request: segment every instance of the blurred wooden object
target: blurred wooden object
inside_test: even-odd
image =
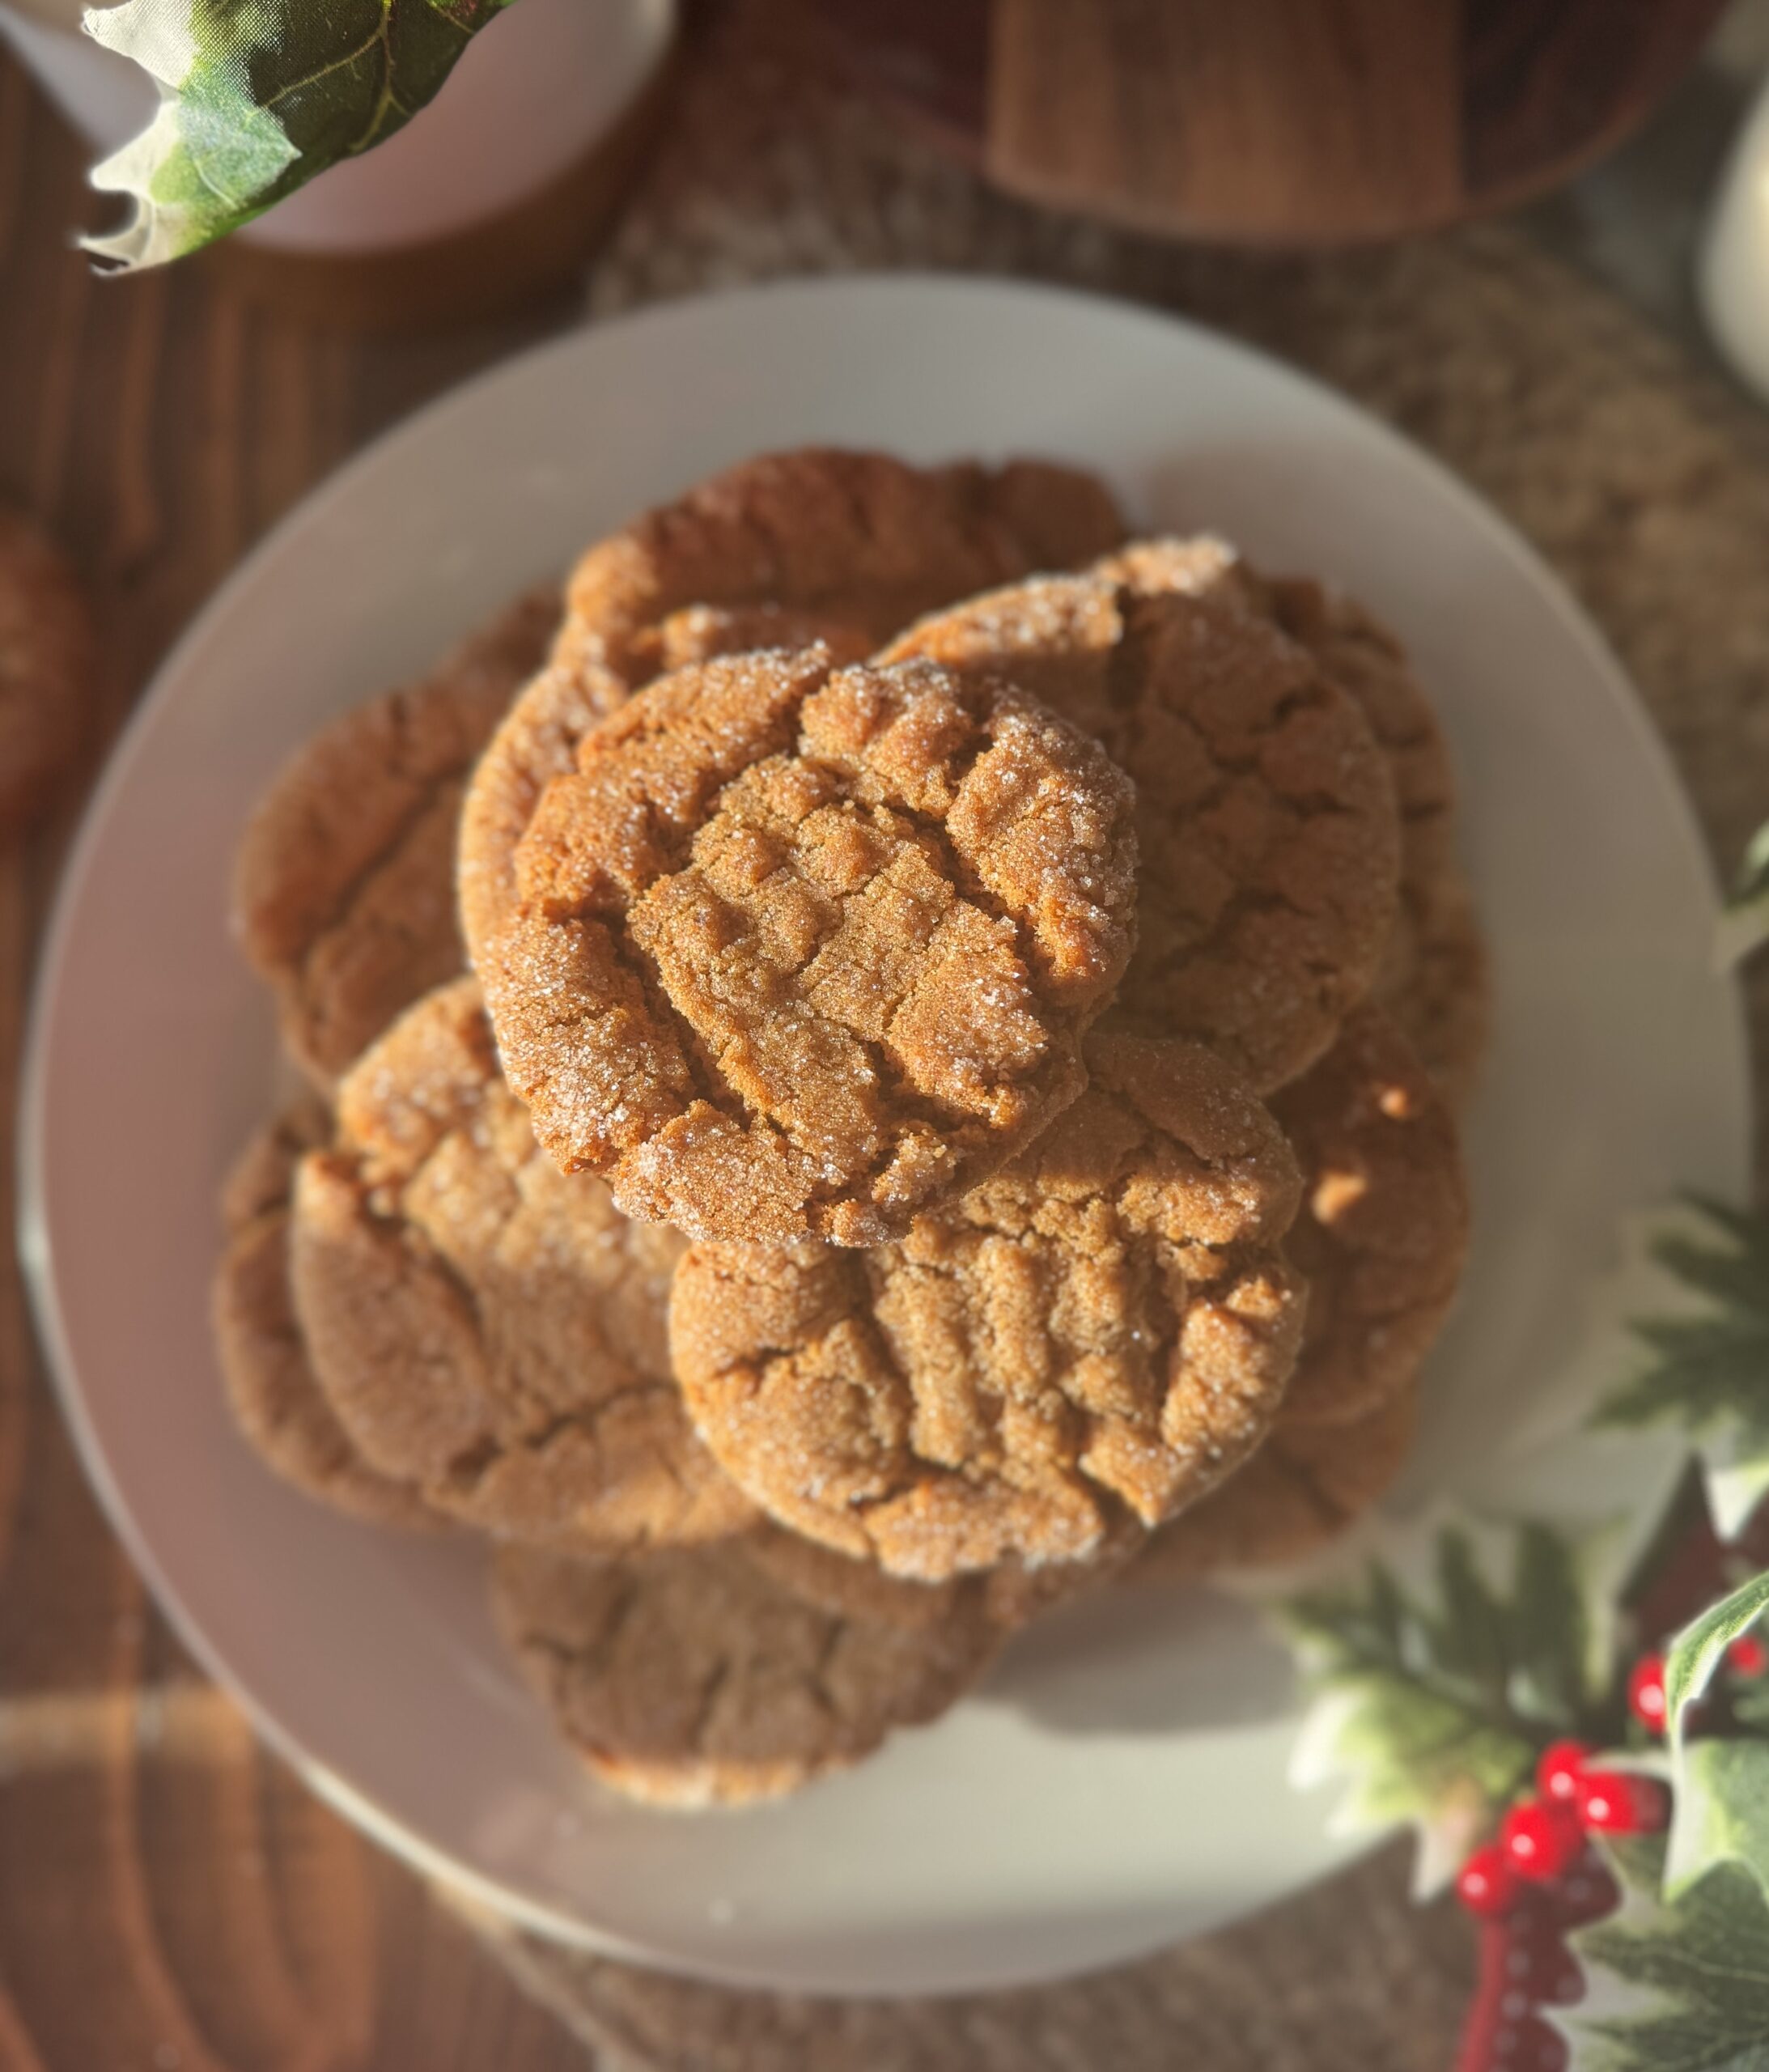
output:
[[[1011,193],[1152,231],[1233,242],[1301,245],[1347,243],[1440,224],[1506,205],[1560,181],[1613,147],[1649,112],[1692,58],[1724,0],[823,0],[817,13],[853,71]]]

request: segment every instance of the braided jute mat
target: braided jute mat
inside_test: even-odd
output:
[[[1769,418],[1737,398],[1669,342],[1513,227],[1485,227],[1356,255],[1285,261],[1186,250],[1050,216],[992,194],[823,75],[778,0],[729,7],[695,50],[669,136],[589,285],[596,315],[742,280],[864,268],[945,268],[1058,280],[1168,307],[1249,339],[1320,375],[1441,456],[1521,527],[1593,612],[1638,681],[1679,764],[1722,870],[1769,810]],[[1396,1847],[1251,1922],[1114,1972],[1046,1988],[923,2002],[835,2002],[738,1992],[678,1981],[479,1924],[513,1972],[618,2072],[1443,2072],[1470,1981],[1469,1942],[1449,1908],[1415,1909],[1406,1895],[1406,1849]],[[1769,1053],[1769,979],[1752,986],[1758,1059]]]

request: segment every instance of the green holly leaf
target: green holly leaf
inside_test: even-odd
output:
[[[1584,1974],[1585,1995],[1575,2007],[1553,2017],[1571,2047],[1572,2072],[1769,2072],[1769,1909],[1760,1886],[1739,1866],[1723,1863],[1671,1900],[1662,1896],[1663,1845],[1638,1841],[1606,1851],[1623,1887],[1622,1905],[1606,1918],[1573,1932],[1568,1940]]]
[[[1724,1538],[1736,1535],[1769,1488],[1769,1219],[1694,1199],[1654,1220],[1636,1246],[1634,1270],[1628,1276],[1635,1371],[1616,1386],[1597,1412],[1598,1424],[1623,1427],[1671,1426],[1684,1433],[1699,1451],[1716,1528]]]
[[[1674,1900],[1720,1864],[1734,1864],[1754,1878],[1760,1886],[1769,1887],[1769,1742],[1753,1737],[1742,1739],[1704,1739],[1689,1743],[1675,1756],[1673,1767],[1674,1808],[1665,1869],[1665,1896]]]
[[[512,0],[123,0],[123,5],[87,12],[85,28],[100,43],[140,63],[159,84],[162,103],[151,124],[93,172],[93,185],[132,202],[131,219],[119,232],[85,240],[87,249],[125,270],[166,262],[239,228],[326,168],[385,141],[436,94],[472,36]]]
[[[1769,822],[1758,830],[1746,848],[1742,864],[1716,929],[1716,959],[1722,970],[1731,969],[1769,939]]]
[[[1302,1785],[1332,1779],[1343,1786],[1334,1823],[1338,1832],[1367,1832],[1411,1822],[1421,1837],[1416,1882],[1427,1892],[1444,1880],[1528,1781],[1541,1747],[1558,1735],[1592,1731],[1610,1684],[1609,1623],[1599,1611],[1595,1538],[1576,1539],[1534,1521],[1495,1525],[1451,1519],[1390,1550],[1410,1576],[1377,1558],[1351,1581],[1292,1597],[1273,1607],[1299,1654],[1310,1702],[1292,1767]]]
[[[1665,1652],[1665,1684],[1667,1730],[1674,1751],[1682,1743],[1690,1708],[1704,1695],[1729,1646],[1758,1622],[1769,1606],[1769,1572],[1750,1578],[1707,1609],[1678,1633]]]

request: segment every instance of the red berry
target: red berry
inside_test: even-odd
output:
[[[1512,1808],[1500,1826],[1500,1845],[1508,1866],[1522,1878],[1544,1882],[1557,1878],[1577,1860],[1584,1849],[1584,1835],[1572,1807],[1563,1802],[1538,1799]]]
[[[1665,1731],[1666,1711],[1663,1658],[1655,1653],[1640,1658],[1628,1677],[1627,1699],[1631,1711],[1640,1723],[1655,1734]]]
[[[1605,1917],[1614,1912],[1621,1900],[1621,1892],[1616,1880],[1593,1850],[1589,1850],[1563,1881],[1553,1889],[1556,1919],[1562,1930],[1567,1930]]]
[[[1505,2063],[1517,2069],[1517,2072],[1563,2072],[1569,2061],[1568,2048],[1563,2036],[1540,2017],[1533,2015],[1525,2017],[1513,2032]]]
[[[1738,1674],[1749,1677],[1761,1676],[1769,1667],[1769,1647],[1758,1635],[1753,1633],[1741,1635],[1732,1642],[1726,1651],[1729,1665]]]
[[[1624,1836],[1657,1832],[1665,1826],[1669,1813],[1666,1794],[1657,1781],[1632,1773],[1589,1770],[1580,1779],[1575,1802],[1578,1818],[1586,1830]]]
[[[1507,1913],[1515,1903],[1519,1893],[1518,1880],[1498,1845],[1489,1843],[1474,1849],[1463,1865],[1456,1881],[1457,1894],[1464,1907],[1477,1916],[1492,1919]]]
[[[1586,1763],[1597,1751],[1590,1743],[1572,1739],[1562,1739],[1551,1743],[1540,1757],[1534,1776],[1541,1796],[1552,1801],[1571,1801],[1575,1796],[1576,1781]]]

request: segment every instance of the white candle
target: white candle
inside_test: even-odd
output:
[[[1769,83],[1766,83],[1733,149],[1710,220],[1699,262],[1698,286],[1704,314],[1718,346],[1741,380],[1769,398]]]

